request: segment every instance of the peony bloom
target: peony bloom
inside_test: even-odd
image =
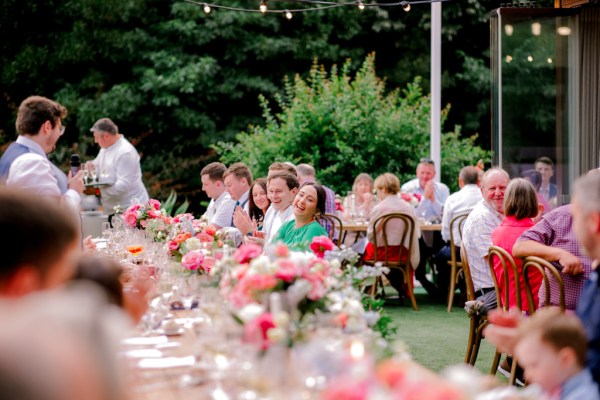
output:
[[[135,212],[127,212],[123,214],[123,219],[126,224],[131,227],[136,227],[137,220],[137,216]]]
[[[275,277],[284,281],[288,283],[292,282],[297,275],[297,270],[295,265],[292,261],[288,260],[282,260],[278,262],[278,267],[275,273]]]
[[[241,264],[246,263],[259,256],[262,252],[262,247],[252,244],[244,244],[235,251],[234,255],[234,259]]]
[[[155,199],[152,199],[148,200],[148,205],[155,210],[160,210],[161,203],[157,200]]]
[[[169,250],[173,251],[178,250],[179,246],[179,245],[176,241],[172,240],[168,243],[168,246]]]
[[[216,263],[216,258],[210,256],[206,256],[203,261],[200,267],[201,269],[202,270],[208,273],[209,273],[211,269]]]
[[[209,234],[207,235],[213,236],[215,235],[217,230],[214,226],[210,225],[205,228],[204,233]]]
[[[194,250],[189,252],[182,257],[181,263],[183,267],[189,270],[198,270],[201,266],[204,259],[204,254],[200,251]]]
[[[261,349],[265,350],[269,347],[271,343],[268,337],[268,331],[276,327],[276,326],[270,313],[265,313],[247,323],[244,327],[244,340],[251,343],[261,344]]]
[[[324,258],[325,251],[333,250],[335,248],[335,244],[328,237],[324,236],[317,236],[319,237],[314,237],[312,242],[309,248],[320,258]]]

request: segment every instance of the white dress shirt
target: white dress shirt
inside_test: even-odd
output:
[[[463,239],[462,244],[466,250],[474,288],[477,291],[483,288],[489,288],[494,287],[494,285],[489,266],[486,260],[492,242],[491,237],[492,231],[502,223],[504,216],[493,209],[486,201],[482,199],[471,212],[464,225],[463,230]]]
[[[266,213],[264,220],[263,226],[263,230],[265,233],[265,243],[271,242],[273,238],[275,238],[277,233],[283,224],[284,223],[295,218],[293,212],[293,206],[291,205],[283,211],[279,213],[274,207],[270,206]]]
[[[145,202],[150,198],[142,181],[142,177],[139,154],[131,143],[122,136],[114,144],[106,148],[102,148],[94,161],[93,160],[96,170],[99,174],[106,174],[107,176],[98,178],[100,183],[107,182],[110,186],[100,188],[102,202],[105,212],[109,214],[114,212],[114,207],[119,205],[125,209],[133,204],[134,199],[141,203]]]
[[[444,205],[442,223],[442,232],[441,232],[443,240],[448,241],[450,240],[450,224],[455,217],[461,214],[468,213],[472,211],[478,202],[482,200],[482,196],[480,188],[475,184],[468,184],[458,191],[448,197]],[[455,224],[453,231],[454,241],[456,246],[461,246],[461,238],[458,224]]]
[[[63,179],[62,185],[66,187],[66,175],[50,162],[41,146],[34,141],[24,136],[18,136],[16,142],[29,148],[31,152],[21,155],[12,162],[6,182],[6,186],[20,188],[34,193],[40,196],[60,198],[62,202],[74,207],[78,206],[81,201],[80,195],[74,189],[61,190],[61,184],[58,179]]]
[[[420,186],[418,178],[416,178],[402,185],[401,192],[412,194],[417,194],[421,195],[421,199],[419,203],[415,208],[415,212],[418,217],[421,217],[427,220],[431,218],[442,218],[442,209],[446,200],[449,195],[449,188],[444,184],[434,180],[434,193],[435,201],[432,201],[423,197],[424,189]]]

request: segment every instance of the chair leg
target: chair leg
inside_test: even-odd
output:
[[[448,301],[447,312],[451,312],[454,298],[455,287],[456,265],[455,263],[452,263],[451,267],[450,278],[450,285],[448,295]]]
[[[374,299],[376,298],[378,282],[379,281],[379,277],[376,277],[374,282],[372,286],[371,284],[370,295],[370,297]]]
[[[483,330],[488,324],[487,320],[484,320],[478,317],[477,322],[474,340],[473,348],[471,354],[471,359],[469,363],[474,366],[477,358],[480,346],[483,336]]]
[[[471,316],[470,319],[470,325],[469,334],[466,352],[464,362],[466,364],[470,364],[471,362],[471,357],[473,349],[475,337],[476,335],[476,327],[477,323],[476,321],[477,317],[475,316]]]
[[[515,385],[516,378],[516,374],[517,368],[518,367],[516,358],[513,355],[512,361],[510,378],[509,379],[509,384],[511,385]]]
[[[411,267],[407,267],[405,268],[404,269],[404,274],[409,293],[409,296],[411,300],[412,306],[415,311],[418,311],[419,309],[416,302],[416,298],[414,297],[414,293],[413,280],[408,269]]]
[[[500,362],[501,354],[498,350],[496,350],[493,361],[492,366],[490,371],[490,375],[495,376],[497,372],[498,367]]]

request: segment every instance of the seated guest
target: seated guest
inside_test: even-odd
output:
[[[316,173],[314,167],[308,164],[303,163],[296,166],[296,170],[297,172],[300,185],[311,182],[316,182]],[[335,200],[335,195],[334,191],[325,185],[321,185],[324,190],[326,194],[325,211],[324,213],[334,215],[336,214]],[[332,224],[327,220],[319,221],[329,234],[333,228]]]
[[[453,219],[459,215],[471,212],[478,202],[482,201],[479,176],[479,171],[476,167],[468,166],[461,169],[458,179],[460,190],[450,195],[447,199],[443,209],[442,228],[441,235],[443,240],[447,243],[435,256],[434,261],[438,275],[437,276],[438,292],[441,300],[445,300],[448,296],[448,291],[450,275],[450,267],[447,262],[451,259],[451,247],[449,243],[451,238],[450,229],[450,225]],[[460,251],[461,241],[460,228],[456,223],[452,231],[456,252],[456,260],[460,260]]]
[[[30,193],[14,189],[0,188],[0,229],[3,233],[0,243],[0,297],[19,297],[27,295],[35,291],[58,287],[73,277],[81,250],[81,245],[78,241],[78,230],[67,210],[59,207],[58,203],[42,197],[32,197]]]
[[[419,163],[416,170],[416,178],[402,185],[401,191],[403,194],[416,195],[420,199],[415,209],[416,215],[421,218],[427,221],[435,220],[440,221],[442,218],[442,209],[449,194],[449,189],[445,184],[435,181],[435,166],[433,160],[426,158],[422,158]],[[420,263],[415,272],[416,277],[431,297],[440,298],[436,286],[426,278],[426,267],[428,259],[437,254],[444,244],[439,232],[424,232],[419,240],[420,256]]]
[[[527,179],[534,187],[536,191],[538,200],[538,204],[544,208],[542,214],[549,212],[553,207],[549,204],[545,197],[540,194],[539,191],[541,186],[542,180],[541,174],[538,171],[531,169],[522,172],[520,177]]]
[[[355,196],[354,210],[357,214],[361,214],[365,216],[369,216],[374,204],[372,192],[373,192],[373,180],[369,174],[365,173],[360,173],[355,179],[352,188],[352,192]],[[344,209],[343,218],[348,221],[352,220],[350,213],[352,210],[347,197],[344,204]]]
[[[387,256],[389,261],[396,261],[405,260],[408,256],[413,269],[419,265],[419,250],[416,244],[419,236],[419,230],[416,217],[413,208],[404,200],[398,196],[400,185],[398,178],[392,173],[384,173],[376,178],[374,185],[379,203],[371,211],[367,234],[369,241],[364,256],[364,260],[374,260],[376,251],[378,260],[385,261],[386,257],[383,234],[383,225],[374,226],[375,221],[381,216],[392,213],[401,213],[409,215],[413,220],[415,228],[413,234],[413,246],[412,253],[408,255],[408,248],[410,239],[407,234],[404,244],[400,242],[405,226],[404,222],[398,219],[394,219],[387,224],[385,233],[388,241],[388,251]],[[387,276],[391,284],[398,292],[401,297],[404,293],[402,272],[397,269],[391,269]],[[378,247],[374,248],[373,241],[376,234]]]
[[[557,309],[542,309],[526,320],[519,327],[515,350],[515,354],[525,371],[525,376],[528,382],[538,386],[542,389],[544,399],[573,399],[600,400],[599,387],[594,381],[590,370],[585,366],[587,342],[585,331],[577,316],[562,313]]]
[[[203,216],[209,223],[219,229],[230,226],[234,211],[236,201],[232,200],[224,184],[223,177],[228,168],[223,164],[216,161],[205,166],[201,171],[202,189],[211,200],[207,209]]]
[[[590,273],[593,260],[582,252],[580,243],[577,239],[573,227],[573,218],[571,212],[571,205],[566,205],[557,208],[542,216],[541,220],[531,228],[523,233],[517,240],[513,248],[513,256],[521,258],[532,256],[540,257],[554,264],[559,270],[563,279],[565,294],[565,307],[570,310],[575,310],[586,279]],[[559,288],[558,283],[553,276],[549,275],[551,305],[559,305]],[[539,293],[540,307],[545,305],[545,286],[541,286]]]
[[[288,172],[273,173],[273,174],[267,178],[267,195],[271,204],[264,217],[263,230],[260,232],[254,232],[252,236],[247,237],[247,240],[260,245],[271,242],[282,225],[286,222],[294,218],[292,203],[298,190],[299,186],[297,177]]]
[[[301,186],[292,204],[295,219],[285,222],[281,227],[272,241],[274,243],[281,242],[285,244],[292,250],[307,250],[309,247],[314,237],[323,236],[327,236],[327,231],[318,223],[317,219],[325,210],[326,194],[322,186],[313,182],[307,182]]]
[[[537,195],[534,188],[526,179],[516,178],[511,181],[506,190],[504,200],[504,211],[505,217],[500,226],[492,232],[492,244],[502,248],[512,255],[512,248],[518,237],[526,230],[534,225],[533,219],[538,215]],[[499,288],[503,294],[507,284],[509,288],[509,308],[516,307],[516,287],[513,273],[509,272],[509,282],[504,282],[503,268],[500,260],[495,256],[494,261],[494,269]],[[542,274],[536,269],[530,269],[528,275],[534,298],[534,308],[537,308],[538,291],[542,282]],[[519,278],[521,305],[523,311],[529,311],[524,279],[521,268],[523,260],[516,258],[515,263],[519,271]]]
[[[497,304],[493,281],[488,264],[488,251],[492,243],[491,234],[499,226],[504,218],[504,195],[510,178],[507,172],[499,167],[495,167],[488,170],[484,173],[481,184],[482,199],[469,214],[463,228],[463,244],[467,255],[476,298],[484,303],[485,311],[496,308]]]
[[[248,207],[249,191],[252,184],[253,177],[249,168],[244,163],[235,163],[228,168],[223,175],[223,183],[232,200],[234,200],[236,209],[239,207],[247,213],[248,211]],[[233,226],[233,216],[229,226]]]
[[[262,231],[264,219],[264,217],[271,203],[267,196],[267,180],[264,178],[258,178],[253,183],[250,189],[248,201],[248,214],[240,212],[234,213],[234,225],[243,235],[247,235],[255,231]]]

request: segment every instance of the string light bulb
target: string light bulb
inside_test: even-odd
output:
[[[358,1],[358,7],[360,11],[361,9],[361,11],[365,9],[365,6],[363,2],[362,1]]]
[[[204,8],[203,9],[205,13],[205,14],[209,14],[211,12],[211,8],[208,4],[204,4]]]
[[[291,12],[289,10],[285,10],[284,13],[285,13],[285,17],[289,20],[291,20],[293,16]]]
[[[267,10],[267,5],[265,0],[261,0],[260,4],[259,9],[262,13],[265,13]]]
[[[409,12],[411,10],[411,6],[409,2],[407,1],[403,1],[401,4],[402,7],[405,12]]]

